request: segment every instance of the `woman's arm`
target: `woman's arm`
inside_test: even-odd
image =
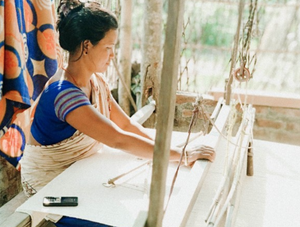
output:
[[[136,122],[130,119],[128,116],[117,103],[113,97],[111,95],[111,102],[110,100],[111,108],[110,119],[119,127],[125,131],[131,132],[142,136],[149,139],[154,140],[154,138],[143,126]]]
[[[154,146],[154,141],[151,139],[135,133],[123,130],[116,124],[100,114],[98,112],[95,108],[89,105],[79,107],[71,112],[66,116],[66,121],[72,126],[81,132],[108,146],[125,151],[131,154],[145,158],[152,159]],[[179,160],[179,156],[178,150],[173,149],[171,152],[170,160]]]
[[[105,144],[110,147],[122,150],[134,155],[148,159],[152,159],[153,155],[154,145],[154,141],[148,137],[145,133],[145,137],[142,131],[138,134],[128,131],[121,129],[117,124],[100,114],[94,107],[89,105],[79,107],[71,112],[66,116],[66,121],[72,126],[81,132],[87,135],[96,140]],[[202,159],[204,158],[213,161],[214,157],[214,152],[210,150],[203,151],[202,149],[198,151],[193,151],[189,157],[189,163],[192,163],[198,159]],[[171,148],[170,153],[170,161],[179,161],[181,149],[177,148]],[[134,126],[132,131],[136,130]]]

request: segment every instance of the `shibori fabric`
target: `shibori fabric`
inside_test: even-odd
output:
[[[24,113],[25,109],[29,108],[39,95],[48,79],[52,77],[61,63],[61,51],[57,41],[57,35],[55,31],[55,23],[56,19],[54,1],[52,0],[0,0],[0,155],[4,157],[15,166],[17,166],[25,147],[26,141],[26,126],[29,122],[30,117],[28,111]]]
[[[78,131],[76,131],[71,137],[52,145],[42,145],[36,146],[27,144],[23,156],[20,162],[21,164],[21,168],[22,184],[25,192],[29,197],[44,186],[59,174],[62,172],[72,164],[77,161],[90,156],[102,148],[102,144],[97,141]],[[93,75],[91,82],[92,82],[92,102],[97,111],[107,118],[110,118],[110,91],[106,82],[100,75]]]

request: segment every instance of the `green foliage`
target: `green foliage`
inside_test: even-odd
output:
[[[227,16],[227,12],[221,8],[218,8],[214,13],[207,18],[206,19],[206,23],[202,23],[200,26],[201,28],[201,36],[200,40],[202,45],[221,47],[229,47],[232,43],[233,38],[234,34],[230,33],[231,29],[229,27],[227,19],[226,21]]]

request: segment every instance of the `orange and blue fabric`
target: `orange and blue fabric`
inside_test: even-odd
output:
[[[46,82],[54,75],[58,67],[60,60],[60,48],[57,42],[57,35],[55,29],[55,9],[54,0],[0,0],[0,154],[12,164],[17,167],[25,147],[26,141],[26,137],[31,118],[29,109],[42,91]]]

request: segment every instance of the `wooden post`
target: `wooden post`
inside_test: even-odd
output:
[[[130,93],[128,94],[128,90],[130,91],[131,81],[131,55],[132,43],[131,39],[132,35],[131,36],[132,6],[132,0],[122,0],[121,3],[120,37],[120,53],[119,57],[120,67],[120,77],[122,77],[125,82],[125,86],[120,80],[119,82],[118,97],[119,103],[122,108],[126,114],[130,115],[130,100],[129,102]]]
[[[153,163],[153,168],[151,184],[149,210],[146,225],[148,227],[162,227],[162,222],[164,210],[164,202],[166,186],[165,184],[169,158],[170,145],[174,119],[175,108],[176,90],[180,50],[180,43],[182,35],[184,4],[184,0],[168,0],[168,15],[166,31],[166,40],[164,48],[163,66],[162,71],[159,102],[158,105],[158,114],[154,152]]]
[[[229,76],[228,82],[226,84],[226,88],[225,95],[226,105],[228,105],[230,104],[231,94],[231,87],[233,80],[233,76],[232,72],[234,67],[235,67],[237,54],[239,41],[240,30],[242,18],[244,6],[244,0],[240,0],[239,7],[239,14],[238,21],[235,38],[234,41],[234,46],[232,51],[231,60],[231,64]]]
[[[147,100],[152,95],[154,100],[157,102],[159,95],[159,84],[162,65],[161,64],[161,57],[162,47],[161,43],[162,37],[162,26],[163,28],[162,13],[163,1],[159,0],[144,0],[144,30],[143,32],[144,34],[142,42],[142,54],[141,71],[142,93],[141,100],[137,105],[139,109],[146,104]]]

